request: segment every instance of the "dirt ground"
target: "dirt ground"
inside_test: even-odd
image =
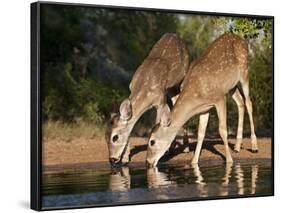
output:
[[[46,141],[43,142],[43,152],[42,154],[43,166],[60,166],[80,164],[100,162],[108,162],[108,150],[105,141],[95,141],[97,139],[89,140],[78,139],[70,142],[66,142],[54,140]],[[238,159],[244,160],[271,159],[271,138],[258,138],[259,152],[257,153],[252,153],[250,149],[251,148],[250,139],[248,138],[244,138],[243,143],[244,148],[238,153],[232,152],[232,156],[234,161]],[[200,161],[209,160],[224,160],[224,147],[221,139],[209,139],[204,140],[202,151],[200,157]],[[130,140],[131,158],[131,162],[145,162],[147,144],[147,138],[132,137]],[[190,138],[189,144],[190,152],[186,153],[182,153],[183,147],[176,147],[174,151],[165,159],[170,161],[168,162],[177,161],[185,161],[189,162],[192,159],[196,145],[196,140]],[[235,139],[230,139],[229,143],[232,150],[234,149]]]

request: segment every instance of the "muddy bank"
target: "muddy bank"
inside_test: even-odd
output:
[[[78,139],[70,142],[65,142],[56,140],[44,141],[43,144],[43,166],[63,166],[79,164],[83,164],[101,162],[108,162],[108,153],[105,141],[88,140]],[[250,149],[251,148],[250,139],[246,137],[243,142],[244,147],[239,154],[232,151],[233,160],[246,160],[271,159],[271,138],[258,138],[259,152],[257,153],[252,153]],[[200,161],[213,160],[224,161],[224,146],[220,138],[216,139],[205,139],[203,145],[200,157]],[[132,162],[144,162],[146,157],[147,139],[134,137],[130,139],[131,159]],[[196,145],[196,140],[192,139],[189,141],[190,153],[182,153],[182,147],[178,147],[168,156],[164,159],[170,162],[177,161],[185,161],[189,162],[192,159]],[[235,139],[229,139],[230,149],[234,150]]]

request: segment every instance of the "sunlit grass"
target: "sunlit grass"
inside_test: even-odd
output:
[[[105,132],[105,130],[104,126],[97,126],[96,124],[92,124],[87,122],[81,121],[71,123],[67,123],[60,121],[46,121],[43,124],[42,130],[43,129],[42,135],[43,139],[44,142],[55,141],[67,142],[71,142],[77,139],[91,140],[96,139],[95,141],[103,141]]]

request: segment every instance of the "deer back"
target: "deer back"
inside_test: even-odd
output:
[[[149,54],[143,62],[138,68],[134,75],[130,84],[131,95],[132,94],[143,92],[147,93],[147,90],[152,91],[150,92],[162,90],[163,91],[180,83],[183,79],[187,70],[189,63],[189,56],[184,44],[180,38],[175,34],[169,33],[165,33],[161,38],[153,47]]]
[[[213,99],[217,96],[219,97],[223,94],[225,94],[238,83],[241,74],[245,72],[247,68],[248,46],[246,41],[238,36],[231,33],[226,33],[221,36],[212,43],[212,44],[199,59],[191,63],[188,74],[186,76],[180,88],[192,96]]]

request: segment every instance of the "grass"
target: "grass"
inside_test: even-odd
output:
[[[60,121],[47,121],[43,123],[43,142],[59,141],[63,142],[67,142],[69,143],[75,140],[83,139],[84,140],[89,140],[98,139],[94,141],[104,141],[105,130],[105,126],[98,126],[95,124],[90,123],[82,121],[75,122],[71,123],[67,123]]]

